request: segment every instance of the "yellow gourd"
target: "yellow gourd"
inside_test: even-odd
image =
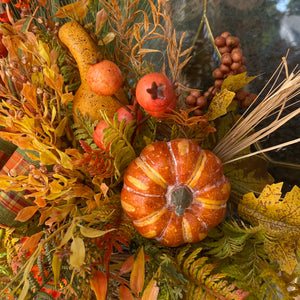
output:
[[[120,103],[111,96],[101,96],[93,92],[89,87],[87,83],[87,73],[90,67],[97,62],[97,48],[95,43],[85,29],[78,23],[72,20],[71,22],[65,23],[60,29],[58,34],[61,41],[69,50],[73,56],[78,66],[81,79],[81,84],[76,93],[73,102],[73,114],[75,122],[76,120],[77,109],[83,117],[87,113],[90,118],[93,121],[102,119],[100,112],[100,110],[107,110],[108,117],[112,117],[115,112],[121,107],[120,102],[125,105],[128,104],[127,98],[122,88],[117,91],[115,95],[118,99]]]

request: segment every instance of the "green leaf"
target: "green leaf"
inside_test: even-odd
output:
[[[237,202],[239,202],[243,195],[250,192],[250,191],[261,192],[267,184],[272,184],[274,181],[273,177],[268,173],[268,166],[265,160],[258,156],[253,156],[247,158],[230,163],[223,166],[224,174],[230,180],[232,192],[230,197]]]

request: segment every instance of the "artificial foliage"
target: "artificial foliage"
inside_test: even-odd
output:
[[[167,7],[168,1],[85,0],[64,2],[3,0],[0,30],[8,55],[1,59],[0,110],[0,138],[14,145],[27,163],[22,168],[0,173],[1,205],[8,207],[7,194],[17,209],[0,215],[0,273],[1,299],[143,299],[291,299],[300,294],[299,278],[300,274],[299,251],[300,226],[299,204],[300,190],[296,185],[286,195],[281,194],[282,183],[276,183],[268,172],[266,161],[249,147],[299,113],[297,108],[284,118],[280,115],[287,101],[299,94],[299,73],[287,72],[285,84],[273,84],[264,105],[271,116],[278,114],[275,121],[263,129],[254,129],[258,122],[250,112],[243,115],[235,99],[236,93],[257,77],[243,73],[226,77],[220,90],[211,100],[202,115],[193,114],[198,107],[187,108],[183,100],[195,89],[184,81],[183,70],[190,62],[193,52],[193,46],[184,47],[185,32],[179,36],[174,29]],[[128,166],[148,144],[158,141],[170,141],[178,138],[191,139],[205,149],[215,152],[224,164],[224,173],[230,182],[232,188],[225,219],[216,227],[211,229],[203,241],[170,248],[138,234],[131,221],[122,210],[121,195],[124,174]],[[72,107],[77,92],[85,83],[85,76],[88,66],[68,36],[59,37],[60,28],[69,22],[76,22],[94,44],[93,60],[109,59],[119,66],[123,75],[122,97],[136,109],[141,109],[143,116],[141,121],[118,121],[118,112],[111,112],[111,107],[91,106],[87,108],[98,114],[98,120]],[[173,84],[177,98],[177,108],[162,118],[152,117],[137,104],[134,91],[139,78],[154,71],[167,74]],[[98,148],[93,139],[94,127],[102,118],[108,125],[104,132],[105,149]],[[201,25],[206,24],[213,45],[213,31],[206,16],[205,0]],[[287,65],[283,60],[279,73]],[[216,54],[220,55],[218,48],[214,45]],[[240,136],[233,131],[237,126]],[[119,100],[115,106],[123,106]]]

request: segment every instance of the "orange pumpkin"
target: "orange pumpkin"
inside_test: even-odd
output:
[[[169,142],[155,142],[145,147],[140,156],[130,163],[124,175],[124,184],[121,194],[121,203],[125,212],[132,220],[137,231],[146,238],[154,238],[163,245],[175,247],[185,243],[197,242],[205,238],[210,228],[217,226],[222,220],[226,212],[226,203],[230,194],[230,183],[224,175],[221,161],[210,151],[201,149],[197,143],[188,139],[176,139]]]

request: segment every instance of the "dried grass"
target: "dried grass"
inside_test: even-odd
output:
[[[256,105],[257,101],[250,106],[234,125],[231,129],[220,141],[213,151],[225,164],[251,156],[288,146],[289,145],[300,142],[300,138],[295,139],[275,146],[259,150],[249,154],[237,156],[239,153],[253,144],[258,142],[269,135],[300,113],[300,108],[293,108],[300,100],[296,101],[291,104],[288,102],[300,94],[300,71],[293,70],[289,75],[286,59],[284,56],[282,62],[276,70],[271,78],[257,97],[258,100],[264,91],[269,90],[260,103]],[[260,124],[264,121],[272,117],[274,119],[267,125],[257,129]],[[286,78],[279,83],[279,78],[283,71],[286,73]],[[293,110],[283,116],[283,112],[288,108]]]

